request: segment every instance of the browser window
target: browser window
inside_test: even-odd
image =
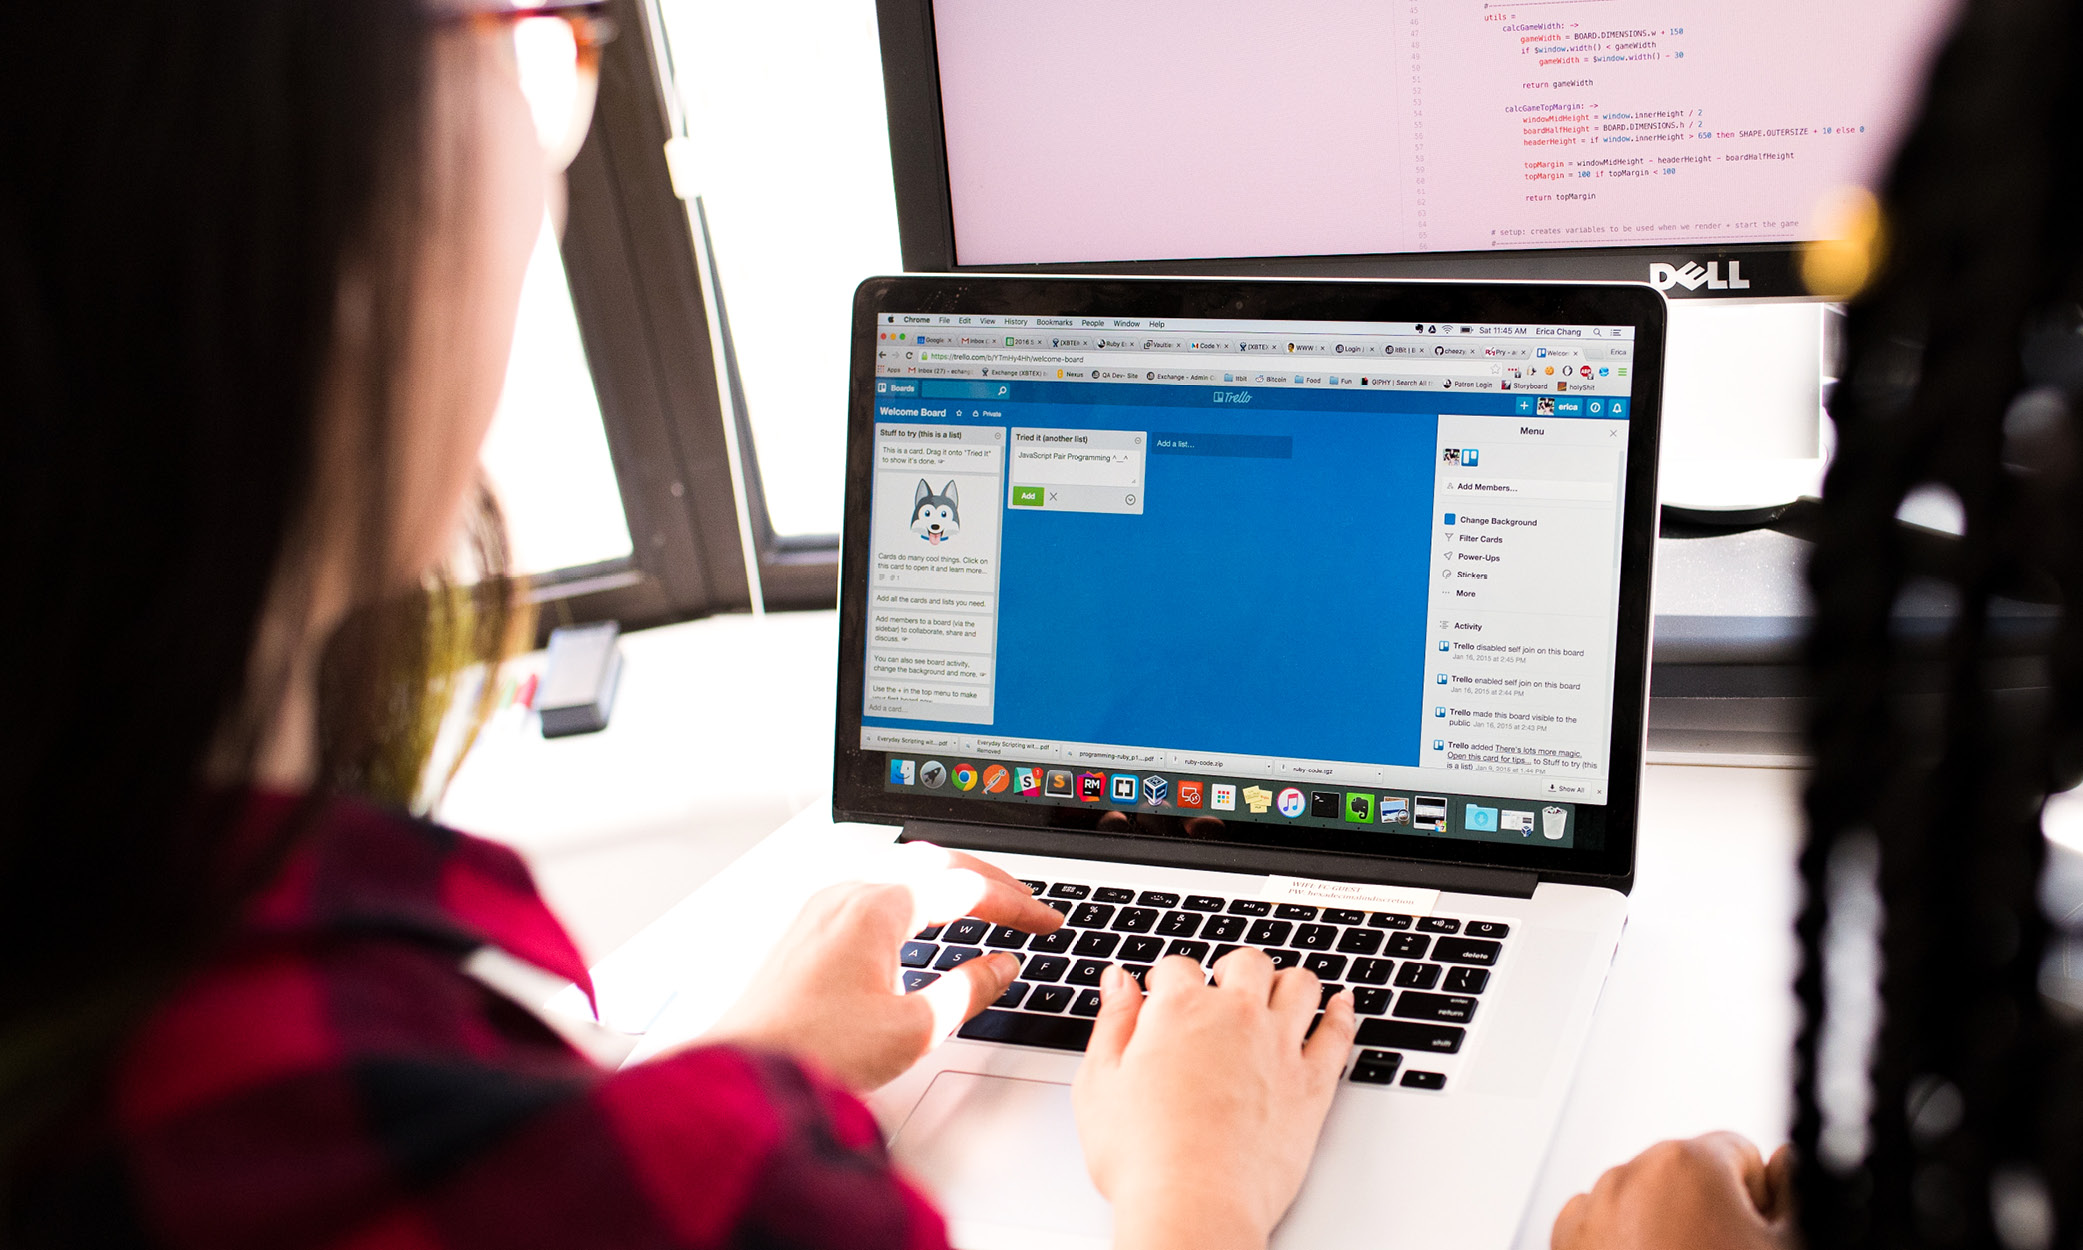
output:
[[[1274,823],[1373,825],[1390,834],[1573,846],[1576,805],[1607,799],[1633,337],[1629,326],[1403,324],[886,314],[877,326],[868,618],[861,748],[887,754],[889,788],[921,786],[992,801],[1158,808]]]

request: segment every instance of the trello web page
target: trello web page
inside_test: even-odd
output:
[[[1179,815],[1565,847],[1575,845],[1577,805],[1607,800],[1633,334],[1631,327],[1222,321],[885,313],[879,317],[861,748],[886,756],[888,786],[998,802],[1172,808]]]

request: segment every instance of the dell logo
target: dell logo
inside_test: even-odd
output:
[[[1650,282],[1658,291],[1669,291],[1675,286],[1680,286],[1689,291],[1699,290],[1703,285],[1710,290],[1736,290],[1749,289],[1750,282],[1740,276],[1740,261],[1728,261],[1728,275],[1725,281],[1721,275],[1721,262],[1713,262],[1704,267],[1696,262],[1687,262],[1680,268],[1661,261],[1650,265]]]

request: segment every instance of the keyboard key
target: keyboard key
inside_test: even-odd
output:
[[[1136,900],[1139,906],[1155,908],[1162,910],[1179,907],[1179,896],[1175,893],[1156,891],[1143,891]]]
[[[939,971],[951,970],[970,960],[981,957],[984,952],[979,948],[971,946],[948,946],[941,954],[932,966]]]
[[[1337,925],[1358,925],[1364,923],[1367,914],[1359,910],[1328,908],[1323,911],[1321,919],[1325,923]]]
[[[1294,944],[1303,950],[1323,951],[1331,949],[1337,937],[1337,929],[1332,926],[1320,924],[1303,924],[1297,928],[1294,939]]]
[[[1509,925],[1498,922],[1470,921],[1465,928],[1465,936],[1490,939],[1503,939],[1509,934]]]
[[[1413,1070],[1405,1073],[1400,1083],[1405,1087],[1429,1090],[1440,1090],[1444,1088],[1446,1081],[1444,1074],[1424,1071]]]
[[[1080,884],[1058,883],[1051,886],[1048,891],[1049,897],[1058,899],[1079,900],[1087,898],[1091,892],[1090,887]]]
[[[1195,936],[1202,922],[1202,918],[1199,914],[1188,911],[1170,911],[1163,916],[1157,927],[1157,932],[1167,937],[1188,938]]]
[[[1133,936],[1126,939],[1117,952],[1115,957],[1123,962],[1142,963],[1151,963],[1163,955],[1164,939],[1153,936]]]
[[[1441,938],[1434,945],[1432,958],[1441,962],[1474,965],[1486,967],[1494,966],[1502,945],[1495,941],[1464,938]]]
[[[1408,915],[1389,913],[1373,913],[1368,920],[1369,926],[1391,930],[1406,930],[1412,928],[1413,918]]]
[[[1417,921],[1416,927],[1419,932],[1442,934],[1455,934],[1459,932],[1461,922],[1457,919],[1441,917],[1424,917]]]
[[[1307,955],[1303,961],[1303,966],[1316,973],[1320,979],[1327,981],[1339,980],[1342,976],[1347,962],[1346,956],[1319,952]]]
[[[938,939],[943,930],[943,926],[931,926],[922,930],[914,936],[914,940],[930,942]]]
[[[1069,924],[1073,927],[1083,929],[1101,929],[1106,927],[1113,917],[1115,909],[1112,905],[1093,903],[1086,903],[1081,905],[1069,916]]]
[[[1043,1016],[992,1010],[987,1010],[962,1026],[957,1036],[967,1039],[1012,1043],[1072,1051],[1083,1051],[1088,1044],[1093,1024],[1089,1020],[1056,1016]],[[1061,1011],[1062,1006],[1050,1010]]]
[[[1000,925],[992,930],[985,944],[995,949],[1019,949],[1026,945],[1031,935],[1023,931],[1007,926]]]
[[[1355,982],[1374,985],[1383,985],[1387,983],[1393,966],[1393,961],[1382,959],[1361,958],[1354,961],[1349,979]]]
[[[1109,965],[1109,961],[1101,959],[1079,959],[1072,965],[1067,980],[1071,985],[1088,986],[1098,986],[1105,970]]]
[[[1390,1004],[1390,990],[1374,987],[1358,987],[1353,990],[1355,1011],[1358,1015],[1379,1016],[1386,1013]]]
[[[1242,916],[1219,915],[1208,918],[1199,936],[1212,942],[1225,943],[1241,942],[1251,922]]]
[[[1026,1003],[1027,1010],[1056,1013],[1063,1013],[1076,998],[1078,991],[1070,987],[1061,985],[1045,985],[1036,987]]]
[[[1478,1004],[1477,998],[1435,994],[1411,991],[1399,995],[1393,1014],[1399,1018],[1454,1023],[1466,1023],[1470,1021]]]
[[[1181,955],[1199,961],[1207,960],[1211,948],[1207,942],[1180,939],[1171,941],[1165,951],[1165,955]]]
[[[923,941],[911,941],[903,944],[900,950],[900,965],[910,968],[922,968],[930,966],[939,949],[934,943]]]
[[[1067,918],[1074,911],[1075,904],[1070,901],[1057,899],[1045,900],[1046,904]]]
[[[1215,946],[1208,960],[1209,965],[1212,969],[1214,964],[1219,963],[1225,956],[1234,951],[1243,948],[1233,944],[1225,944]]]
[[[1382,931],[1365,928],[1351,928],[1343,932],[1336,949],[1347,954],[1374,955],[1380,948],[1385,935]]]
[[[1356,1040],[1361,1046],[1439,1053],[1457,1053],[1465,1038],[1466,1030],[1460,1027],[1387,1019],[1361,1019]]]
[[[1150,970],[1150,965],[1144,964],[1124,964],[1123,968],[1134,977],[1139,987],[1147,990],[1147,976]]]
[[[1402,933],[1389,934],[1384,950],[1384,954],[1404,958],[1421,958],[1425,956],[1430,945],[1431,939],[1422,935]]]
[[[1318,1010],[1320,1011],[1327,1007],[1331,998],[1345,988],[1338,984],[1326,982],[1320,985],[1320,996]]]
[[[1431,990],[1437,985],[1442,971],[1441,965],[1429,963],[1405,962],[1395,979],[1395,985],[1400,988]]]
[[[1079,935],[1076,931],[1068,928],[1063,928],[1049,934],[1035,936],[1028,944],[1029,951],[1047,954],[1062,954],[1068,952]]]
[[[1441,988],[1451,993],[1464,994],[1479,994],[1486,987],[1490,973],[1480,968],[1461,966],[1449,968]]]
[[[947,926],[945,940],[950,943],[968,945],[981,943],[991,928],[988,922],[972,917],[966,917]]]
[[[1103,959],[1112,955],[1120,940],[1118,935],[1102,932],[1089,932],[1080,937],[1073,950],[1074,955]]]
[[[1402,1060],[1402,1054],[1393,1051],[1363,1050],[1355,1062],[1349,1079],[1353,1082],[1386,1085],[1392,1084]]]
[[[1121,910],[1112,927],[1116,932],[1133,933],[1148,933],[1154,928],[1160,916],[1158,910],[1136,907],[1126,907]]]
[[[1273,913],[1279,919],[1294,921],[1314,921],[1317,917],[1319,909],[1314,906],[1286,904],[1276,906]]]
[[[1271,904],[1261,900],[1238,899],[1231,902],[1227,909],[1230,914],[1245,916],[1267,916],[1271,910]]]
[[[1057,955],[1031,957],[1022,971],[1023,978],[1031,982],[1053,982],[1059,980],[1069,968],[1071,960]]]
[[[1104,887],[1096,890],[1093,897],[1096,902],[1111,904],[1121,904],[1134,902],[1135,891],[1129,889],[1114,887]]]
[[[1258,920],[1251,925],[1246,941],[1253,945],[1272,946],[1281,944],[1287,941],[1294,927],[1290,922],[1275,920]]]
[[[1276,970],[1298,966],[1301,957],[1297,951],[1277,949],[1269,949],[1264,952],[1272,961]]]
[[[991,1005],[998,1008],[1011,1009],[1018,1008],[1032,987],[1025,982],[1015,981],[1010,984],[1002,996]]]
[[[1046,887],[1046,883],[1037,880],[1021,879],[1021,883],[1030,889],[1031,894],[1038,896],[1042,894]]]
[[[1099,1013],[1101,1005],[1101,995],[1097,989],[1087,989],[1081,993],[1070,1009],[1072,1016],[1093,1017]]]
[[[1187,910],[1202,912],[1221,912],[1225,906],[1225,900],[1215,896],[1189,895],[1183,900],[1182,905]]]
[[[931,984],[939,979],[939,973],[917,969],[905,969],[902,974],[903,985],[906,993],[915,992]]]

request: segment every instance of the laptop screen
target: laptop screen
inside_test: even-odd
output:
[[[1288,831],[1356,835],[1384,854],[1400,839],[1447,839],[1568,850],[1578,845],[1580,817],[1611,789],[1622,554],[1637,332],[1633,325],[1254,320],[910,312],[875,313],[872,425],[858,734],[888,796],[1218,820],[1275,843]]]

